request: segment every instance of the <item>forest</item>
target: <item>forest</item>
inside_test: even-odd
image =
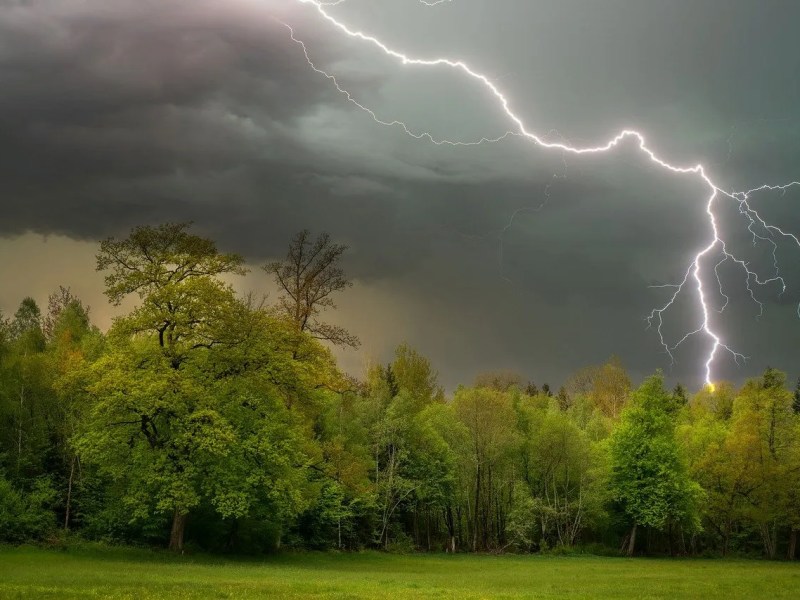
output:
[[[357,379],[340,371],[330,348],[359,345],[356,336],[330,323],[335,298],[351,285],[340,263],[347,247],[303,230],[290,241],[285,259],[262,265],[283,292],[275,302],[235,293],[230,277],[246,275],[245,258],[220,251],[214,242],[193,233],[187,223],[135,228],[125,239],[108,238],[98,245],[97,266],[111,304],[136,304],[104,332],[92,324],[90,309],[65,286],[53,292],[45,308],[25,297],[13,315],[0,315],[0,543],[64,544],[74,539],[167,548],[178,552],[261,553],[283,548],[403,552],[558,553],[580,548],[600,554],[711,556],[746,556],[795,560],[800,517],[800,389],[774,368],[738,387],[723,382],[691,394],[682,386],[671,388],[659,371],[635,386],[618,359],[581,369],[556,389],[509,372],[487,372],[447,394],[439,384],[434,364],[401,340],[389,364],[374,364]]]

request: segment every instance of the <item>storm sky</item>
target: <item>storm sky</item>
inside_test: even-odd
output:
[[[513,127],[486,88],[450,69],[403,66],[366,43],[346,37],[297,0],[0,0],[0,307],[8,316],[26,294],[42,302],[57,285],[69,285],[90,305],[97,323],[107,327],[114,312],[106,305],[93,259],[99,238],[124,235],[133,225],[192,220],[197,232],[215,238],[223,250],[243,253],[255,269],[237,288],[275,294],[258,265],[283,254],[289,238],[299,229],[324,230],[351,247],[344,266],[357,284],[340,297],[334,320],[362,338],[362,350],[338,352],[343,367],[357,375],[368,360],[388,360],[393,347],[405,340],[431,359],[449,390],[481,371],[506,368],[557,387],[575,369],[618,355],[636,380],[661,367],[671,380],[699,387],[709,340],[697,336],[677,351],[673,367],[644,319],[670,292],[653,286],[680,281],[693,257],[708,241],[707,190],[696,176],[675,176],[657,168],[629,143],[608,154],[581,158],[539,148],[519,138],[471,147],[438,146],[374,122],[309,66],[286,26],[291,25],[313,59],[383,120],[402,120],[414,130],[457,141],[497,137]],[[603,143],[623,127],[640,130],[659,154],[676,165],[704,164],[713,180],[729,191],[800,179],[800,4],[794,0],[455,0],[429,8],[415,0],[350,0],[328,10],[340,20],[414,56],[462,59],[501,89],[531,131],[576,145]],[[710,316],[727,343],[751,358],[742,368],[720,354],[714,374],[739,382],[771,365],[799,375],[800,250],[785,243],[779,252],[788,290],[772,285],[756,290],[765,314],[750,300],[741,270],[730,264],[721,267],[728,308]],[[735,203],[720,203],[719,223],[743,258],[769,276],[772,256],[752,244]],[[754,196],[753,207],[786,231],[800,233],[800,189]],[[699,325],[696,307],[689,301],[677,305],[663,328],[672,343]],[[709,302],[713,310],[725,301],[711,286]]]

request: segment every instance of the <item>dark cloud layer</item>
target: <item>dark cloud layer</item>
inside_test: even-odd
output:
[[[0,0],[0,236],[32,231],[91,240],[122,233],[135,224],[193,219],[200,230],[257,262],[280,253],[293,232],[301,228],[325,229],[351,245],[348,268],[360,285],[360,298],[342,299],[344,318],[369,298],[393,298],[375,307],[368,331],[348,322],[370,347],[385,352],[384,336],[402,336],[433,358],[449,386],[486,367],[513,368],[535,378],[563,379],[573,369],[618,353],[638,376],[670,363],[643,319],[666,295],[650,286],[678,281],[708,233],[704,187],[694,178],[665,175],[629,146],[609,155],[580,159],[538,149],[518,139],[470,148],[437,147],[376,124],[309,67],[283,22],[292,24],[319,65],[332,71],[382,118],[402,117],[415,127],[458,139],[502,134],[508,126],[496,104],[471,82],[448,73],[403,68],[363,44],[345,39],[296,0],[31,1]],[[333,10],[356,25],[424,55],[462,56],[492,76],[536,131],[556,130],[576,143],[598,141],[622,126],[639,126],[670,161],[707,164],[713,176],[732,189],[796,179],[800,155],[800,40],[793,31],[800,9],[795,1],[710,0],[651,3],[629,0],[463,1],[429,10],[415,3],[350,1]],[[723,266],[730,305],[718,324],[753,361],[742,370],[721,359],[719,374],[741,380],[769,363],[795,371],[793,348],[800,332],[795,312],[800,284],[799,253],[783,252],[790,288],[781,296],[764,289],[765,315],[760,320],[734,265]],[[791,231],[800,231],[799,193],[760,195],[753,204]],[[755,264],[771,260],[749,246],[734,203],[720,211],[720,223]],[[671,376],[697,385],[705,344],[689,341]],[[690,306],[678,306],[667,331],[674,339],[697,323]]]

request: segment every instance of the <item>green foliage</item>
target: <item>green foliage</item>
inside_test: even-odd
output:
[[[398,390],[406,390],[413,399],[414,409],[417,410],[435,400],[440,402],[443,398],[443,393],[437,382],[438,376],[427,359],[404,343],[398,346],[395,352],[395,358],[388,373],[392,373]]]
[[[631,404],[623,413],[621,421],[609,441],[611,461],[611,490],[614,498],[634,525],[643,525],[662,531],[672,524],[680,524],[692,532],[700,528],[699,511],[702,489],[691,478],[675,437],[675,427],[673,418],[674,406],[672,396],[664,388],[662,376],[656,375],[647,379],[633,395]]]
[[[614,356],[609,361],[602,365],[583,368],[574,375],[569,382],[569,386],[573,395],[582,395],[588,398],[594,406],[607,416],[615,419],[619,416],[627,401],[631,390],[631,382],[620,360]]]
[[[507,519],[511,504],[515,471],[514,457],[518,453],[522,440],[517,425],[518,421],[515,406],[517,396],[485,388],[471,389],[460,388],[456,393],[453,400],[454,412],[467,434],[467,442],[461,451],[462,500],[466,513],[464,526],[468,533],[467,540],[473,550],[488,550],[503,547],[508,543],[504,524]],[[498,516],[494,518],[485,518],[493,513]]]
[[[532,427],[524,458],[525,478],[529,492],[535,500],[533,505],[539,543],[551,547],[576,545],[582,531],[598,522],[604,515],[606,476],[606,458],[603,446],[592,442],[586,433],[560,411],[551,409],[531,419]]]
[[[219,552],[267,552],[284,546],[344,550],[522,552],[571,553],[594,543],[615,554],[622,540],[632,552],[641,529],[639,549],[652,553],[794,556],[800,522],[800,415],[783,374],[771,368],[739,389],[724,383],[690,396],[680,385],[669,393],[659,373],[631,394],[631,381],[618,360],[580,371],[555,395],[508,371],[490,371],[446,398],[431,362],[408,344],[398,345],[389,364],[371,367],[362,382],[342,373],[321,338],[346,345],[350,334],[318,321],[322,311],[333,306],[330,295],[349,286],[339,263],[344,248],[323,235],[314,242],[305,233],[293,239],[287,259],[270,267],[287,294],[277,306],[260,305],[236,293],[230,279],[246,272],[241,256],[220,252],[212,241],[190,233],[187,224],[135,228],[126,239],[102,241],[98,257],[112,304],[132,296],[137,306],[116,318],[109,332],[92,326],[88,308],[64,286],[50,296],[45,316],[32,298],[24,299],[11,321],[0,316],[0,517],[0,538],[17,543],[57,535],[63,528],[90,539]]]
[[[111,302],[118,305],[126,296],[136,293],[143,300],[147,299],[146,306],[151,315],[158,314],[166,315],[173,314],[185,316],[186,312],[176,309],[172,312],[167,304],[169,297],[189,283],[210,284],[212,288],[220,285],[214,278],[226,273],[245,274],[242,257],[234,254],[220,254],[213,241],[187,233],[188,224],[166,224],[156,227],[136,227],[125,240],[106,239],[102,242],[97,257],[97,270],[110,272],[105,276],[106,294]],[[188,312],[195,300],[193,293],[186,301]]]
[[[152,339],[131,340],[113,335],[107,353],[93,365],[94,383],[88,388],[94,403],[85,420],[84,431],[75,441],[85,460],[98,465],[98,473],[122,484],[124,503],[133,519],[145,519],[154,514],[186,514],[206,500],[224,518],[246,519],[259,503],[267,503],[275,516],[291,516],[303,507],[305,479],[302,468],[309,461],[297,420],[287,408],[269,377],[277,374],[278,364],[270,364],[269,347],[248,349],[250,357],[270,365],[270,373],[256,368],[229,376],[230,348],[221,345],[187,357],[176,370],[173,362]],[[249,341],[258,348],[259,341]]]
[[[292,364],[300,342],[287,343],[281,327],[262,310],[236,298],[232,288],[218,277],[225,274],[243,274],[242,259],[236,255],[219,254],[213,242],[187,233],[185,225],[167,225],[156,228],[136,228],[126,240],[102,242],[97,267],[111,272],[106,277],[107,294],[114,303],[135,292],[143,302],[131,314],[116,321],[110,334],[107,353],[92,365],[93,382],[88,389],[93,403],[76,444],[85,459],[97,465],[99,473],[118,484],[132,519],[145,519],[154,514],[173,514],[170,546],[181,550],[187,514],[206,501],[224,518],[246,519],[260,502],[268,504],[277,517],[295,514],[303,507],[304,466],[309,462],[298,420],[287,411],[293,396],[301,394],[308,379]]]
[[[55,521],[52,509],[56,494],[50,481],[46,478],[38,478],[31,481],[29,491],[24,491],[17,489],[0,472],[0,542],[18,543],[28,540],[41,540],[55,529]]]
[[[10,339],[5,351],[0,356],[0,466],[15,483],[22,485],[27,480],[44,475],[49,443],[49,416],[56,410],[55,401],[51,388],[51,374],[44,350],[44,337],[42,333],[38,308],[32,299],[26,298],[22,303],[10,328]]]
[[[34,299],[30,297],[26,297],[21,303],[15,314],[10,326],[12,336],[22,348],[29,352],[41,351],[44,346],[44,335],[42,331],[42,322],[41,311],[38,305]]]

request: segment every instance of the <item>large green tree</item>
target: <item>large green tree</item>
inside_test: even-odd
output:
[[[512,501],[514,489],[514,458],[520,442],[512,394],[484,388],[473,389],[459,389],[454,396],[453,405],[457,417],[468,433],[469,451],[459,458],[465,463],[462,471],[465,475],[462,485],[470,494],[465,498],[467,515],[466,524],[472,550],[502,548],[505,544],[506,522]]]
[[[221,277],[245,272],[241,256],[219,252],[213,242],[189,233],[185,224],[138,227],[124,240],[108,239],[101,244],[97,269],[106,270],[106,295],[117,305],[129,294],[137,294],[141,303],[129,314],[116,320],[109,335],[109,352],[92,367],[96,378],[90,389],[94,403],[78,446],[111,478],[123,484],[124,501],[133,517],[144,517],[153,512],[171,514],[170,549],[182,550],[187,515],[202,502],[208,502],[224,517],[245,517],[257,497],[273,504],[277,512],[298,508],[305,459],[301,441],[278,391],[289,361],[282,348],[283,330],[266,312],[237,298],[230,285]]]
[[[680,525],[690,530],[699,527],[699,502],[702,491],[699,485],[690,478],[687,466],[675,436],[674,399],[664,386],[663,377],[659,374],[649,377],[632,396],[631,405],[623,411],[620,423],[610,439],[611,493],[629,519],[631,524],[627,547],[628,556],[634,553],[638,526],[645,526],[662,531],[673,525]]]
[[[794,421],[791,405],[791,394],[785,387],[785,375],[773,369],[767,369],[761,378],[748,381],[737,396],[729,434],[726,444],[726,455],[724,462],[726,479],[736,491],[736,497],[740,517],[756,526],[761,538],[765,555],[771,558],[776,557],[778,528],[786,519],[787,495],[792,493],[792,485],[798,476],[789,469],[796,443]]]

